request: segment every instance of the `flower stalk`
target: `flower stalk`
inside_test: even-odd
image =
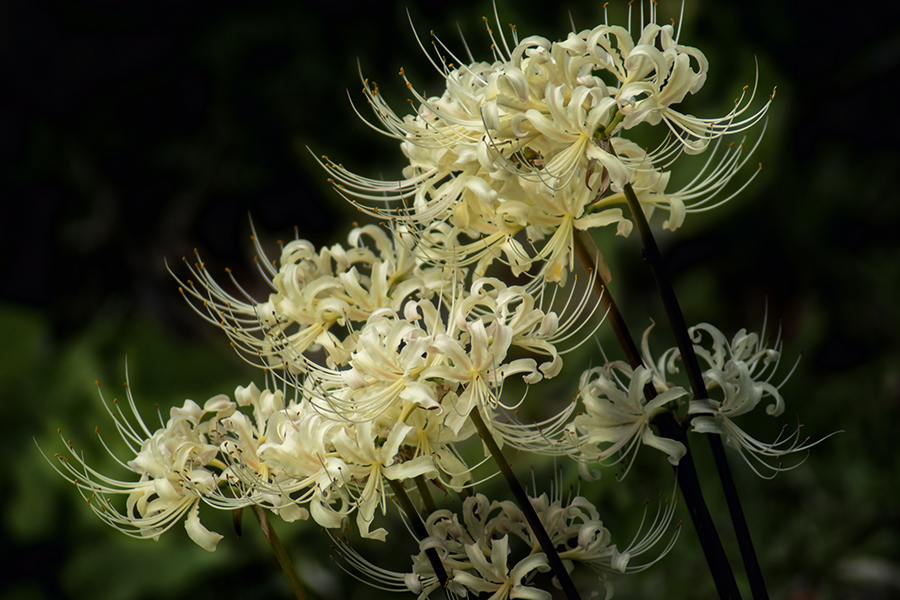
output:
[[[480,410],[476,408],[470,413],[470,417],[479,435],[494,459],[502,475],[506,481],[520,509],[524,514],[528,523],[539,542],[547,557],[547,561],[558,581],[568,600],[580,600],[580,596],[565,566],[518,479],[493,437],[481,415]]]
[[[695,399],[708,399],[708,393],[686,324],[676,296],[651,229],[631,183],[624,185],[625,196],[643,243],[643,258],[650,266],[686,368],[688,377]],[[733,477],[730,471],[721,438],[718,434],[706,434],[723,488],[754,600],[767,600],[768,596],[761,570],[742,508]]]
[[[265,537],[272,548],[279,563],[292,588],[294,595],[297,600],[306,600],[308,597],[304,587],[294,567],[294,565],[287,553],[276,532],[269,522],[266,512],[263,508],[254,504],[251,508],[254,515],[259,523]]]
[[[394,494],[394,498],[406,514],[414,533],[420,542],[429,535],[420,517],[404,487],[400,481],[389,479],[388,481]],[[426,550],[426,554],[439,581],[442,588],[446,589],[448,582],[448,574],[435,549],[431,548]]]
[[[700,487],[699,480],[685,432],[669,411],[655,417],[652,422],[663,437],[680,442],[686,451],[675,470],[679,485],[687,506],[720,598],[724,599],[739,599],[740,595],[733,573]],[[607,313],[607,318],[611,324],[632,368],[636,368],[643,364],[639,351],[607,287],[610,281],[609,272],[600,262],[602,256],[588,232],[578,232],[575,237],[575,251],[587,273],[597,271],[598,275],[595,279],[595,289]],[[648,402],[656,397],[656,391],[651,382],[643,388]]]
[[[420,475],[414,478],[415,485],[422,499],[425,509],[429,514],[434,512],[438,509],[428,487],[427,482],[423,476]]]
[[[608,290],[612,278],[609,269],[589,232],[584,230],[574,230],[574,251],[586,273],[590,276],[596,272],[596,276],[593,280],[594,289],[602,306],[606,312],[608,321],[612,327],[617,339],[625,352],[629,361],[634,368],[641,363],[639,351],[616,304]]]

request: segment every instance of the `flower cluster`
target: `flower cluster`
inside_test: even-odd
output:
[[[213,550],[222,537],[204,528],[199,519],[199,504],[202,499],[214,502],[221,499],[228,506],[236,508],[245,505],[241,498],[224,498],[218,489],[227,479],[225,464],[219,458],[219,445],[223,438],[225,423],[235,412],[235,404],[222,395],[211,398],[201,407],[189,399],[180,407],[172,407],[168,421],[152,433],[138,414],[129,387],[127,399],[134,416],[133,422],[126,419],[115,401],[119,417],[104,403],[114,420],[117,430],[135,457],[123,464],[138,477],[138,481],[120,481],[104,475],[87,465],[77,452],[71,451],[72,460],[57,453],[61,464],[60,473],[77,486],[90,507],[102,520],[131,537],[150,537],[155,539],[186,515],[185,527],[192,540],[207,550]],[[124,513],[117,508],[110,497],[126,495],[126,509]]]
[[[750,412],[767,399],[771,401],[764,412],[776,418],[784,412],[785,404],[779,389],[790,373],[776,386],[771,380],[778,368],[781,356],[780,335],[770,349],[760,334],[742,329],[735,334],[730,343],[719,330],[708,324],[700,324],[690,329],[698,358],[706,362],[703,378],[711,397],[706,399],[691,399],[688,414],[692,416],[691,424],[694,432],[722,434],[726,443],[737,450],[744,460],[757,475],[770,478],[782,470],[794,468],[801,463],[785,468],[780,460],[785,455],[807,450],[830,436],[811,443],[808,438],[800,440],[800,426],[791,434],[783,437],[784,428],[772,443],[761,442],[748,434],[735,423],[735,419]],[[678,352],[673,350],[669,353],[668,368],[672,372]],[[708,346],[700,345],[706,335],[711,339]],[[770,464],[766,459],[780,459],[777,465]],[[770,473],[767,477],[758,467]]]
[[[433,261],[462,265],[475,264],[479,274],[498,257],[518,276],[538,264],[537,275],[562,284],[573,267],[572,232],[614,225],[618,234],[627,235],[633,226],[617,205],[625,204],[623,186],[630,182],[648,214],[657,206],[670,212],[665,226],[674,230],[682,224],[686,212],[703,210],[731,199],[717,196],[749,158],[742,145],[729,146],[716,164],[712,157],[690,185],[678,191],[667,191],[669,168],[682,152],[696,154],[729,135],[745,131],[763,119],[769,103],[749,116],[745,115],[755,95],[742,92],[732,111],[716,119],[701,119],[678,112],[673,106],[700,89],[707,77],[707,62],[700,50],[679,44],[673,26],[648,23],[635,39],[626,28],[604,25],[569,35],[563,43],[532,36],[520,41],[514,28],[512,49],[501,31],[499,42],[489,27],[495,61],[455,66],[440,54],[435,64],[447,83],[442,96],[424,97],[400,71],[418,106],[416,115],[399,117],[367,79],[363,89],[381,124],[371,127],[398,140],[409,161],[402,180],[382,181],[357,175],[324,158],[338,190],[361,210],[379,218],[389,217],[415,228],[422,241],[422,252]],[[648,153],[623,135],[641,124],[666,126],[669,134],[656,149]],[[397,204],[391,209],[378,208],[387,201]]]
[[[650,427],[653,417],[670,409],[669,405],[688,394],[683,388],[676,386],[662,390],[652,398],[647,397],[646,386],[651,383],[653,372],[642,365],[634,369],[624,363],[614,362],[604,367],[591,369],[582,375],[580,389],[586,412],[573,420],[567,431],[572,446],[577,448],[581,459],[605,465],[615,464],[631,456],[623,476],[630,470],[639,445],[648,445],[667,454],[670,463],[677,465],[686,452],[683,443],[657,435]],[[628,381],[627,385],[615,375],[617,371]]]
[[[586,294],[561,301],[538,286],[510,286],[495,277],[470,277],[465,269],[430,266],[410,247],[405,247],[406,233],[395,233],[390,237],[373,226],[351,231],[347,248],[336,245],[317,254],[305,240],[285,244],[278,270],[259,247],[272,292],[266,301],[242,300],[228,293],[210,276],[200,261],[190,271],[204,286],[199,290],[191,279],[181,289],[196,301],[197,312],[221,327],[248,361],[273,373],[298,390],[326,419],[351,422],[406,421],[418,408],[459,436],[470,412],[477,407],[491,415],[497,409],[515,406],[502,403],[499,392],[510,377],[518,377],[529,385],[559,374],[563,355],[589,339],[602,320]],[[378,244],[380,256],[360,245],[365,233]],[[513,359],[513,352],[532,355]]]
[[[729,343],[724,335],[712,325],[703,323],[689,329],[696,356],[707,365],[702,374],[710,398],[695,398],[689,391],[668,379],[679,373],[681,354],[677,347],[670,348],[656,359],[650,353],[649,340],[652,325],[644,332],[642,348],[644,366],[634,369],[619,360],[583,373],[580,393],[587,413],[575,417],[565,431],[565,438],[546,444],[576,458],[584,469],[590,463],[605,465],[617,463],[630,457],[626,475],[639,445],[647,445],[666,453],[671,463],[677,465],[686,452],[681,442],[660,437],[650,429],[650,421],[658,414],[687,404],[693,432],[722,434],[726,443],[736,449],[757,475],[763,476],[758,466],[774,474],[786,468],[780,462],[774,466],[765,460],[807,450],[822,441],[800,441],[800,427],[784,438],[780,433],[772,443],[764,443],[751,436],[735,423],[735,419],[751,411],[767,398],[772,400],[765,413],[776,417],[784,413],[785,403],[778,390],[791,373],[776,385],[772,379],[779,365],[781,354],[780,337],[770,349],[758,333],[740,330]],[[708,336],[710,345],[702,344]]]
[[[190,400],[160,429],[152,434],[134,410],[137,429],[122,417],[115,423],[137,456],[126,465],[142,478],[136,492],[132,483],[105,478],[85,465],[68,468],[81,488],[93,495],[129,494],[126,514],[120,514],[105,499],[101,509],[105,519],[122,529],[153,537],[190,509],[188,524],[193,538],[210,550],[219,538],[199,540],[197,510],[200,500],[224,509],[260,504],[290,520],[309,516],[324,527],[337,528],[354,513],[361,536],[384,539],[386,530],[371,528],[376,510],[387,508],[386,481],[424,477],[445,488],[459,490],[471,480],[470,469],[454,446],[475,434],[468,415],[478,409],[490,422],[498,410],[516,408],[502,399],[503,383],[516,376],[529,385],[559,374],[568,338],[587,339],[602,320],[598,317],[586,334],[578,335],[596,309],[583,299],[562,303],[562,314],[539,307],[545,299],[520,286],[508,286],[498,279],[482,277],[465,284],[466,271],[426,266],[404,242],[402,233],[390,236],[371,225],[351,232],[348,247],[336,245],[318,252],[301,240],[284,245],[278,270],[263,254],[272,291],[266,301],[241,300],[230,295],[210,277],[201,261],[190,270],[205,288],[202,293],[190,279],[181,289],[190,297],[204,299],[195,308],[229,335],[237,348],[294,394],[248,386],[235,391],[235,403],[223,395],[209,400],[202,411]],[[497,429],[497,435],[512,442],[530,430]],[[365,248],[363,240],[371,241],[378,252]]]
[[[721,399],[697,399],[667,380],[676,370],[676,349],[653,361],[645,334],[642,367],[614,361],[582,373],[578,395],[540,422],[520,422],[517,409],[527,401],[529,387],[562,373],[565,355],[593,338],[605,315],[592,295],[597,269],[589,269],[588,286],[574,283],[576,237],[586,230],[615,226],[615,234],[628,235],[633,225],[620,208],[630,186],[648,217],[657,207],[669,213],[663,227],[678,229],[688,212],[707,210],[732,198],[719,196],[753,152],[736,143],[716,153],[726,136],[743,132],[763,119],[769,104],[750,112],[755,92],[742,91],[732,110],[717,119],[700,119],[677,110],[678,103],[704,86],[708,66],[701,51],[680,44],[674,25],[656,25],[654,8],[649,22],[635,35],[623,27],[603,25],[552,42],[542,37],[492,36],[493,61],[462,63],[437,41],[441,57],[434,63],[447,84],[441,96],[420,95],[401,71],[417,107],[413,115],[398,117],[368,80],[363,90],[380,124],[372,126],[397,140],[408,161],[401,180],[383,181],[357,175],[324,157],[323,164],[337,190],[361,211],[384,221],[352,229],[345,243],[319,248],[300,238],[281,245],[279,258],[271,260],[254,236],[267,296],[255,299],[230,275],[231,286],[218,283],[198,256],[179,289],[197,313],[224,332],[242,358],[265,372],[265,390],[251,384],[198,405],[189,399],[156,429],[145,425],[128,390],[129,417],[116,403],[107,409],[133,458],[119,461],[138,481],[116,480],[89,467],[75,451],[56,468],[79,488],[99,517],[130,535],[155,538],[183,517],[191,539],[211,551],[222,537],[199,523],[200,503],[220,509],[262,507],[289,521],[310,519],[333,532],[354,519],[360,536],[385,541],[388,531],[374,522],[406,489],[435,487],[467,497],[459,514],[439,508],[423,518],[427,532],[407,574],[372,567],[337,536],[344,558],[385,589],[411,591],[424,597],[444,582],[452,595],[490,593],[492,598],[550,598],[532,580],[550,569],[554,548],[566,565],[582,564],[606,579],[609,573],[640,570],[630,560],[659,542],[672,520],[674,501],[659,511],[646,535],[619,552],[593,504],[584,498],[531,497],[534,519],[513,504],[470,495],[481,444],[461,449],[476,434],[518,450],[575,459],[587,476],[587,465],[632,464],[640,444],[657,448],[675,465],[686,455],[683,443],[657,434],[650,425],[658,415],[687,404],[695,431],[720,433],[740,451],[768,457],[808,448],[794,436],[767,446],[747,435],[731,421],[771,397],[770,415],[784,410],[777,386],[768,382],[779,355],[742,330],[728,346],[719,332],[706,324],[693,329],[709,386],[723,394]],[[713,144],[709,160],[688,186],[669,191],[670,168],[681,155],[703,153]],[[663,128],[665,136],[655,150],[643,149],[626,136],[640,125]],[[533,529],[540,521],[553,546],[541,546]],[[436,574],[434,554],[448,573],[446,583]],[[712,348],[699,345],[701,331],[712,336]],[[125,495],[124,511],[112,498]]]
[[[546,556],[522,512],[513,502],[490,501],[483,493],[466,498],[459,513],[444,508],[431,513],[425,524],[428,536],[420,541],[420,553],[412,557],[412,570],[406,573],[393,572],[370,563],[341,538],[334,538],[342,558],[368,582],[381,589],[414,592],[424,599],[440,585],[426,552],[435,550],[448,574],[448,591],[460,597],[488,592],[493,599],[522,598],[549,600],[551,593],[530,585],[536,574],[550,571]],[[561,549],[558,556],[571,567],[578,563],[597,573],[605,585],[607,599],[613,595],[608,575],[614,573],[633,573],[646,569],[667,553],[677,539],[678,531],[672,536],[656,558],[644,564],[632,564],[634,559],[653,548],[663,539],[671,524],[676,503],[666,498],[645,531],[638,531],[629,547],[619,551],[594,504],[580,495],[564,501],[556,493],[552,499],[543,494],[529,499],[554,546]]]

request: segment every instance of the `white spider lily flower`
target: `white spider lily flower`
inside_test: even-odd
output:
[[[412,570],[408,573],[398,573],[375,566],[341,540],[336,539],[340,557],[363,575],[360,579],[378,588],[393,591],[409,590],[424,598],[439,585],[426,551],[435,551],[449,577],[448,588],[452,595],[463,596],[488,592],[491,598],[549,598],[549,593],[524,584],[532,573],[549,571],[546,558],[535,535],[520,508],[510,501],[491,501],[481,493],[466,499],[458,512],[440,508],[425,519],[426,538],[419,540],[419,554],[412,556]],[[594,505],[584,497],[578,496],[564,500],[557,488],[549,498],[547,494],[528,498],[568,569],[582,564],[596,573],[604,584],[609,599],[612,595],[611,575],[633,573],[644,570],[664,557],[674,545],[681,530],[677,528],[657,556],[645,563],[636,564],[635,559],[658,545],[667,536],[674,516],[676,501],[661,500],[654,517],[648,520],[646,507],[640,527],[625,551],[619,551]]]
[[[409,297],[429,297],[446,282],[439,269],[422,266],[409,246],[414,241],[399,228],[390,237],[377,226],[371,225],[351,230],[346,248],[338,244],[317,251],[307,240],[294,240],[283,246],[279,263],[270,261],[254,237],[259,257],[257,264],[272,292],[265,301],[256,301],[228,273],[241,298],[228,292],[214,280],[198,257],[196,265],[187,267],[200,286],[190,279],[179,288],[195,310],[208,321],[220,327],[231,339],[236,350],[250,363],[265,369],[288,369],[291,374],[305,373],[310,367],[307,351],[320,347],[326,352],[326,362],[334,368],[345,364],[356,345],[355,324],[365,323],[372,313],[386,307],[398,310]]]
[[[687,451],[680,442],[655,435],[650,425],[653,418],[669,409],[668,405],[689,393],[681,387],[673,387],[664,391],[651,400],[647,400],[644,387],[651,382],[654,373],[642,365],[633,370],[626,363],[614,362],[604,367],[592,368],[581,376],[580,395],[587,414],[575,417],[568,431],[581,459],[605,465],[616,464],[628,458],[628,464],[622,477],[630,470],[639,447],[644,444],[666,453],[670,463],[676,466]],[[627,380],[627,384],[620,379],[616,372]]]
[[[387,434],[385,441],[379,445],[376,439],[385,432],[376,432],[369,421],[353,425],[352,438],[347,428],[340,429],[333,439],[336,451],[346,463],[345,476],[349,477],[355,487],[363,487],[352,501],[356,504],[358,528],[361,536],[384,541],[388,532],[382,528],[370,531],[376,509],[380,507],[383,515],[387,508],[384,479],[401,480],[423,476],[434,478],[437,474],[431,455],[423,455],[408,461],[398,460],[399,447],[413,427],[397,421]]]
[[[558,375],[563,365],[562,356],[575,350],[590,339],[603,322],[603,318],[595,318],[602,306],[595,301],[591,288],[595,274],[591,274],[586,287],[577,295],[577,286],[571,286],[567,297],[559,298],[560,287],[552,286],[553,293],[547,295],[545,286],[508,286],[499,279],[484,277],[475,280],[470,287],[468,295],[461,295],[450,308],[451,315],[447,325],[455,323],[461,336],[467,335],[470,320],[481,318],[486,326],[501,324],[511,328],[511,345],[548,358],[537,367],[540,375],[549,379]],[[448,326],[447,334],[452,334],[454,330]],[[535,381],[526,379],[530,384]]]
[[[591,290],[594,273],[580,297],[576,295],[576,286],[571,286],[567,297],[563,300],[558,297],[559,288],[554,286],[552,294],[545,294],[543,286],[536,292],[531,292],[527,286],[508,286],[496,278],[479,278],[471,285],[469,297],[460,299],[459,314],[477,315],[491,323],[496,322],[510,326],[512,336],[510,344],[548,358],[537,367],[543,377],[552,378],[558,375],[563,365],[562,356],[575,350],[590,339],[603,322],[603,318],[595,318],[596,313],[601,309]],[[468,325],[461,325],[461,329],[466,330]]]
[[[199,503],[203,501],[219,506],[225,496],[217,489],[224,481],[220,474],[226,467],[220,458],[218,445],[224,434],[223,421],[235,412],[235,404],[224,395],[214,396],[201,407],[189,399],[180,407],[172,407],[168,421],[152,433],[138,413],[129,387],[127,388],[128,407],[134,415],[131,419],[125,416],[118,401],[114,401],[115,412],[103,401],[124,443],[135,456],[124,462],[104,445],[117,462],[137,476],[136,480],[122,480],[107,476],[90,467],[69,443],[72,459],[56,453],[61,465],[57,471],[76,486],[91,508],[104,522],[131,537],[156,539],[185,516],[185,528],[190,538],[204,550],[213,551],[223,536],[206,529],[199,520]],[[231,509],[253,504],[246,498],[237,497],[225,502]],[[113,496],[126,496],[125,511],[116,508]]]
[[[703,375],[709,389],[722,389],[729,400],[729,413],[736,416],[752,411],[766,396],[773,401],[766,409],[767,415],[778,416],[784,412],[784,402],[776,386],[769,382],[778,366],[781,354],[781,341],[776,339],[775,348],[769,349],[757,332],[738,331],[729,343],[719,329],[707,323],[703,323],[688,329],[698,355],[709,367]],[[711,339],[711,348],[705,348],[701,343],[704,331]],[[674,360],[676,353],[672,352],[670,361]]]
[[[619,573],[630,574],[645,570],[666,556],[677,540],[681,529],[676,525],[676,531],[658,554],[647,562],[634,564],[634,559],[656,547],[668,533],[675,513],[676,501],[661,497],[654,518],[648,522],[646,504],[639,528],[631,542],[625,550],[620,551],[612,541],[611,533],[604,525],[596,508],[590,501],[580,495],[563,503],[557,491],[551,499],[545,494],[531,500],[555,546],[562,549],[559,556],[562,560],[585,565],[597,574],[606,587],[606,599],[612,598],[613,588],[610,575]]]
[[[599,169],[589,176],[585,185],[567,186],[560,189],[540,189],[544,184],[532,185],[534,192],[531,196],[533,204],[526,209],[529,239],[535,241],[550,237],[541,246],[535,248],[536,258],[543,263],[539,276],[550,282],[557,282],[564,287],[569,272],[573,271],[575,262],[574,239],[575,230],[585,230],[617,224],[617,233],[627,236],[633,225],[624,216],[621,208],[597,207],[591,206],[598,197],[602,174]]]
[[[574,285],[568,297],[560,301],[562,315],[538,308],[539,300],[522,286],[508,286],[494,278],[480,278],[450,303],[446,317],[432,323],[430,329],[441,332],[432,335],[430,346],[425,350],[419,346],[403,346],[401,353],[410,349],[419,385],[425,385],[426,399],[433,399],[438,381],[444,393],[451,392],[454,403],[448,406],[443,400],[441,408],[446,416],[444,424],[458,437],[472,410],[478,407],[490,414],[500,409],[513,410],[520,404],[500,401],[501,391],[507,378],[519,375],[527,385],[556,376],[562,367],[562,355],[575,349],[591,337],[603,319],[592,319],[600,304],[591,302],[590,285],[576,301]],[[496,431],[520,448],[548,421],[530,427],[523,426],[497,427]],[[541,363],[532,358],[506,359],[513,345],[549,359]],[[371,380],[359,378],[358,383],[362,395],[379,395],[379,386],[370,388]],[[552,298],[540,298],[551,306],[556,304],[555,290]],[[401,368],[384,366],[398,375]],[[571,406],[563,409],[566,418],[571,412]],[[398,379],[396,390],[403,388]],[[386,344],[387,351],[395,344]],[[428,316],[421,321],[432,321]]]
[[[482,318],[467,323],[468,340],[464,341],[442,333],[436,336],[431,349],[445,357],[445,364],[428,367],[420,376],[425,379],[434,378],[462,386],[464,390],[459,395],[459,404],[447,415],[445,423],[455,434],[459,432],[468,419],[470,412],[477,408],[491,413],[499,407],[511,408],[500,401],[498,391],[507,377],[521,373],[528,384],[538,381],[543,377],[534,359],[524,358],[506,362],[506,356],[512,341],[512,327],[495,321],[486,326]]]
[[[440,472],[436,478],[444,487],[459,491],[472,481],[472,467],[469,467],[457,450],[455,445],[477,434],[474,426],[470,423],[463,427],[459,432],[455,433],[445,424],[443,415],[437,411],[425,410],[414,410],[404,421],[412,427],[404,441],[405,452],[415,458],[422,456],[431,456],[436,467]],[[442,392],[443,396],[440,401],[447,411],[453,411],[458,403],[458,396],[452,392]]]
[[[291,403],[283,409],[272,413],[265,425],[265,435],[258,435],[258,429],[247,433],[247,424],[238,418],[233,418],[229,424],[234,433],[223,445],[230,461],[227,474],[229,483],[252,495],[256,503],[275,512],[287,520],[304,519],[310,514],[323,527],[339,527],[344,519],[353,509],[342,473],[347,464],[335,453],[332,439],[345,424],[326,419],[307,401],[299,403]]]
[[[466,554],[475,572],[456,572],[453,581],[480,595],[483,592],[491,593],[488,600],[522,599],[527,600],[548,600],[553,597],[548,591],[525,585],[522,581],[536,571],[547,572],[551,569],[543,552],[534,553],[520,560],[511,570],[508,565],[509,553],[509,544],[508,535],[490,542],[489,560],[479,544],[465,545]]]
[[[413,323],[403,319],[398,319],[394,313],[386,309],[375,312],[360,332],[356,351],[351,356],[349,363],[351,368],[341,372],[341,376],[352,391],[340,399],[329,403],[339,417],[354,421],[372,419],[399,403],[405,403],[409,410],[416,406],[426,409],[440,410],[437,385],[419,376],[429,366],[437,362],[437,358],[428,352],[434,338]]]
[[[693,416],[691,423],[693,431],[701,433],[715,433],[723,436],[726,444],[736,449],[744,460],[757,475],[772,479],[778,472],[798,467],[800,463],[787,467],[770,464],[769,460],[810,449],[828,437],[809,443],[809,438],[800,441],[800,426],[791,434],[783,437],[784,428],[772,443],[762,442],[747,433],[735,423],[735,419],[754,410],[761,403],[768,402],[766,413],[772,416],[779,416],[784,412],[785,404],[779,390],[793,370],[777,386],[771,382],[780,362],[781,352],[780,335],[772,348],[768,348],[760,334],[741,329],[729,343],[721,331],[709,324],[703,323],[689,329],[697,356],[708,366],[703,372],[704,381],[711,395],[718,398],[694,399],[690,401],[688,413]],[[669,353],[671,366],[679,353],[674,349]],[[709,345],[703,344],[705,336],[710,339]]]
[[[369,530],[378,506],[384,510],[386,498],[383,479],[407,479],[419,476],[437,477],[433,455],[424,453],[405,460],[409,452],[401,447],[414,428],[397,420],[388,430],[369,421],[355,423],[327,419],[310,403],[304,401],[273,413],[268,419],[264,441],[255,448],[245,442],[241,433],[246,424],[238,417],[229,423],[240,438],[226,444],[232,463],[227,474],[234,485],[252,491],[255,501],[290,520],[306,517],[306,509],[320,526],[331,529],[341,527],[345,519],[356,511],[359,528],[362,536],[383,540],[387,533],[384,529]]]
[[[580,70],[579,82],[589,78],[590,71],[606,71],[616,78],[618,86],[613,89],[616,113],[607,125],[606,136],[620,128],[628,130],[644,122],[652,126],[664,122],[685,151],[692,154],[702,152],[711,140],[746,130],[760,121],[767,111],[772,99],[750,116],[744,116],[755,96],[756,85],[745,104],[745,86],[733,109],[720,118],[702,119],[680,113],[672,107],[680,103],[689,94],[696,94],[707,80],[708,62],[701,50],[678,43],[679,34],[672,25],[657,25],[654,5],[650,11],[649,19],[635,39],[629,29],[604,24],[577,34],[571,32],[566,41],[560,43]]]
[[[238,411],[223,421],[227,431],[227,437],[220,445],[220,449],[230,460],[229,467],[221,474],[234,490],[239,490],[243,496],[252,497],[257,505],[266,507],[286,521],[305,520],[309,515],[308,510],[297,503],[284,488],[277,491],[272,489],[283,483],[292,488],[296,481],[263,459],[259,446],[267,441],[270,427],[277,428],[279,420],[285,409],[285,399],[282,391],[259,390],[253,382],[248,387],[238,386],[235,392],[235,399],[239,406],[253,406],[253,419]]]
[[[311,402],[327,417],[355,422],[376,419],[398,406],[403,409],[393,417],[404,421],[416,407],[447,413],[441,401],[450,392],[456,392],[452,415],[447,415],[454,435],[458,434],[473,406],[497,407],[494,394],[506,377],[521,373],[528,383],[558,374],[562,366],[561,355],[576,349],[603,320],[591,320],[599,305],[588,302],[589,292],[573,302],[574,290],[562,306],[563,317],[537,308],[538,300],[523,287],[507,285],[493,278],[480,278],[448,301],[445,314],[432,301],[412,300],[403,305],[403,319],[389,308],[375,311],[357,335],[357,347],[348,360],[349,369],[339,370],[310,366],[305,380]],[[520,359],[507,363],[506,355],[512,345],[546,357],[547,361],[538,364],[534,359]],[[567,343],[567,349],[557,349],[559,343]],[[473,369],[481,375],[473,378]]]

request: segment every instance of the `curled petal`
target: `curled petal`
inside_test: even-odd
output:
[[[190,538],[200,547],[210,552],[215,551],[217,544],[224,536],[210,531],[201,524],[199,517],[199,499],[189,511],[185,523],[185,528]]]

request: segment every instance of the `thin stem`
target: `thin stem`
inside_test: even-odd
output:
[[[709,442],[720,478],[731,518],[734,526],[739,547],[748,577],[752,596],[754,600],[768,600],[768,595],[761,569],[753,544],[734,480],[731,473],[720,435],[708,434],[706,436]]]
[[[723,599],[740,599],[738,588],[710,513],[703,497],[686,434],[670,412],[666,412],[655,417],[652,422],[663,437],[679,441],[685,448],[686,452],[675,469],[677,479],[719,595]],[[597,271],[599,276],[595,280],[595,289],[603,306],[607,311],[607,318],[612,326],[632,368],[643,365],[637,346],[632,338],[608,288],[610,277],[603,273],[608,271],[598,264],[600,253],[593,240],[587,232],[578,231],[575,236],[575,251],[587,273]],[[656,397],[656,390],[649,382],[644,389],[648,402]]]
[[[652,422],[663,437],[679,441],[685,448],[686,452],[675,469],[681,491],[689,510],[690,514],[719,596],[723,600],[740,600],[741,596],[731,567],[709,511],[702,494],[698,476],[685,432],[670,411],[656,416]]]
[[[476,407],[471,411],[470,416],[480,436],[494,459],[507,483],[519,507],[523,512],[534,534],[545,553],[550,566],[568,600],[580,600],[580,596],[557,551],[514,472],[491,434],[480,413],[480,409]]]
[[[259,524],[267,540],[272,548],[279,563],[290,584],[295,596],[299,600],[306,600],[308,597],[304,587],[285,548],[281,543],[274,529],[269,522],[264,509],[257,505],[253,505],[251,509]]]
[[[630,182],[624,186],[624,192],[635,223],[641,236],[644,247],[644,258],[651,267],[682,357],[695,399],[708,399],[708,393],[685,321],[648,222]],[[767,600],[768,596],[758,559],[754,549],[750,534],[720,436],[716,434],[707,434],[734,528],[754,600]]]
[[[413,479],[419,492],[426,510],[430,514],[436,511],[437,507],[432,497],[426,481],[421,474]]]
[[[608,268],[591,235],[586,231],[576,229],[574,235],[574,246],[575,252],[586,272],[590,276],[596,272],[597,276],[593,278],[595,291],[603,308],[607,313],[607,320],[611,325],[620,344],[633,368],[641,364],[640,353],[617,306],[608,290],[608,286],[611,280]]]
[[[394,494],[395,499],[406,514],[415,534],[419,541],[428,537],[428,533],[422,520],[418,512],[415,508],[402,483],[396,480],[388,479],[388,482]],[[426,550],[426,555],[442,587],[445,590],[448,582],[448,575],[435,549],[430,548]]]
[[[696,398],[707,398],[708,396],[700,368],[693,349],[693,343],[689,336],[682,312],[669,279],[661,256],[650,228],[638,199],[630,183],[624,186],[624,192],[635,223],[640,234],[644,246],[643,255],[645,261],[650,265],[682,356],[684,358],[688,377],[692,389]]]

